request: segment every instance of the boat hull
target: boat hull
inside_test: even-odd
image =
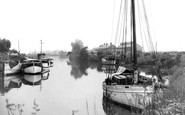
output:
[[[103,84],[103,95],[111,100],[121,104],[129,106],[140,109],[144,109],[150,104],[152,100],[153,88],[152,86],[145,87],[137,85],[107,85],[104,81]]]
[[[10,67],[10,64],[8,63],[4,63],[4,67],[3,71],[4,75],[11,75],[16,74],[21,72],[21,65],[23,65],[19,62],[18,61],[17,65],[13,66],[15,67]]]
[[[43,70],[42,62],[39,60],[35,59],[31,59],[29,60],[25,60],[22,65],[22,72],[26,74],[38,74],[42,72]]]
[[[45,58],[47,59],[41,59],[42,65],[44,69],[49,69],[49,67],[53,67],[53,59],[49,59]]]
[[[27,74],[37,74],[42,72],[42,67],[38,66],[33,66],[35,65],[23,68],[23,72]]]

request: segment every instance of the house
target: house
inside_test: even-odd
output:
[[[134,42],[125,42],[127,43],[123,42],[125,43],[120,43],[120,44],[116,49],[116,54],[118,55],[122,55],[120,54],[125,53],[125,49],[126,49],[126,53],[130,53],[132,48],[133,51],[132,47],[133,43]],[[143,52],[143,47],[138,44],[137,45],[137,52]]]
[[[105,43],[101,45],[96,49],[96,50],[101,52],[105,54],[110,54],[116,51],[116,46],[111,43],[110,44],[106,43]]]

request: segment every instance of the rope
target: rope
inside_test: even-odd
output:
[[[149,37],[149,41],[152,51],[154,51],[154,48],[151,37],[149,24],[148,21],[146,10],[144,2],[144,0],[142,0],[143,9],[144,11],[144,15],[146,23],[148,35]]]
[[[112,43],[113,35],[113,28],[114,22],[115,10],[115,0],[114,1],[113,11],[112,24],[112,28],[111,37],[111,41]]]
[[[122,0],[121,1],[119,13],[118,21],[117,26],[115,38],[115,44],[116,44],[118,36],[118,31],[120,23],[120,19],[122,6]]]
[[[141,13],[139,5],[139,2],[137,2],[138,10],[137,9],[138,13],[138,14],[139,19],[138,17],[139,21],[140,32],[141,38],[143,49],[144,49],[143,36],[142,32],[141,32],[143,28],[141,27],[143,27],[141,23],[142,23]],[[147,44],[147,46],[148,46],[148,45]]]

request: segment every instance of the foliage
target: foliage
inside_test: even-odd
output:
[[[8,60],[9,58],[9,56],[7,54],[3,53],[0,52],[0,61],[4,60]]]
[[[72,48],[72,53],[76,55],[77,54],[79,54],[80,50],[84,47],[83,42],[80,40],[76,39],[74,43],[73,41],[71,44]]]
[[[69,54],[69,60],[72,66],[71,75],[75,77],[76,79],[82,77],[82,75],[87,75],[87,72],[86,71],[88,67],[89,56],[88,51],[88,47],[84,47],[83,42],[80,40],[74,40],[76,41],[71,43],[72,49],[72,51],[71,52],[66,54],[66,55]]]
[[[69,54],[69,59],[70,61],[74,60],[79,61],[88,61],[88,49],[87,51],[88,47],[84,47],[83,42],[82,41],[77,39],[78,40],[74,40],[76,41],[71,43],[72,49],[70,56]]]
[[[3,52],[8,52],[10,47],[11,47],[11,42],[10,41],[6,39],[1,39],[0,37],[0,52],[5,53]]]
[[[17,50],[13,49],[9,50],[10,53],[18,53],[19,55],[19,52]]]
[[[60,58],[62,58],[62,59],[67,57],[67,52],[65,51],[60,51],[59,54]]]

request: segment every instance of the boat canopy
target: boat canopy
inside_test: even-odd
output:
[[[118,68],[116,73],[112,74],[112,76],[119,75],[123,74],[123,75],[127,73],[128,74],[130,74],[134,72],[134,70],[130,70],[124,67],[120,66],[118,67],[120,68]]]

